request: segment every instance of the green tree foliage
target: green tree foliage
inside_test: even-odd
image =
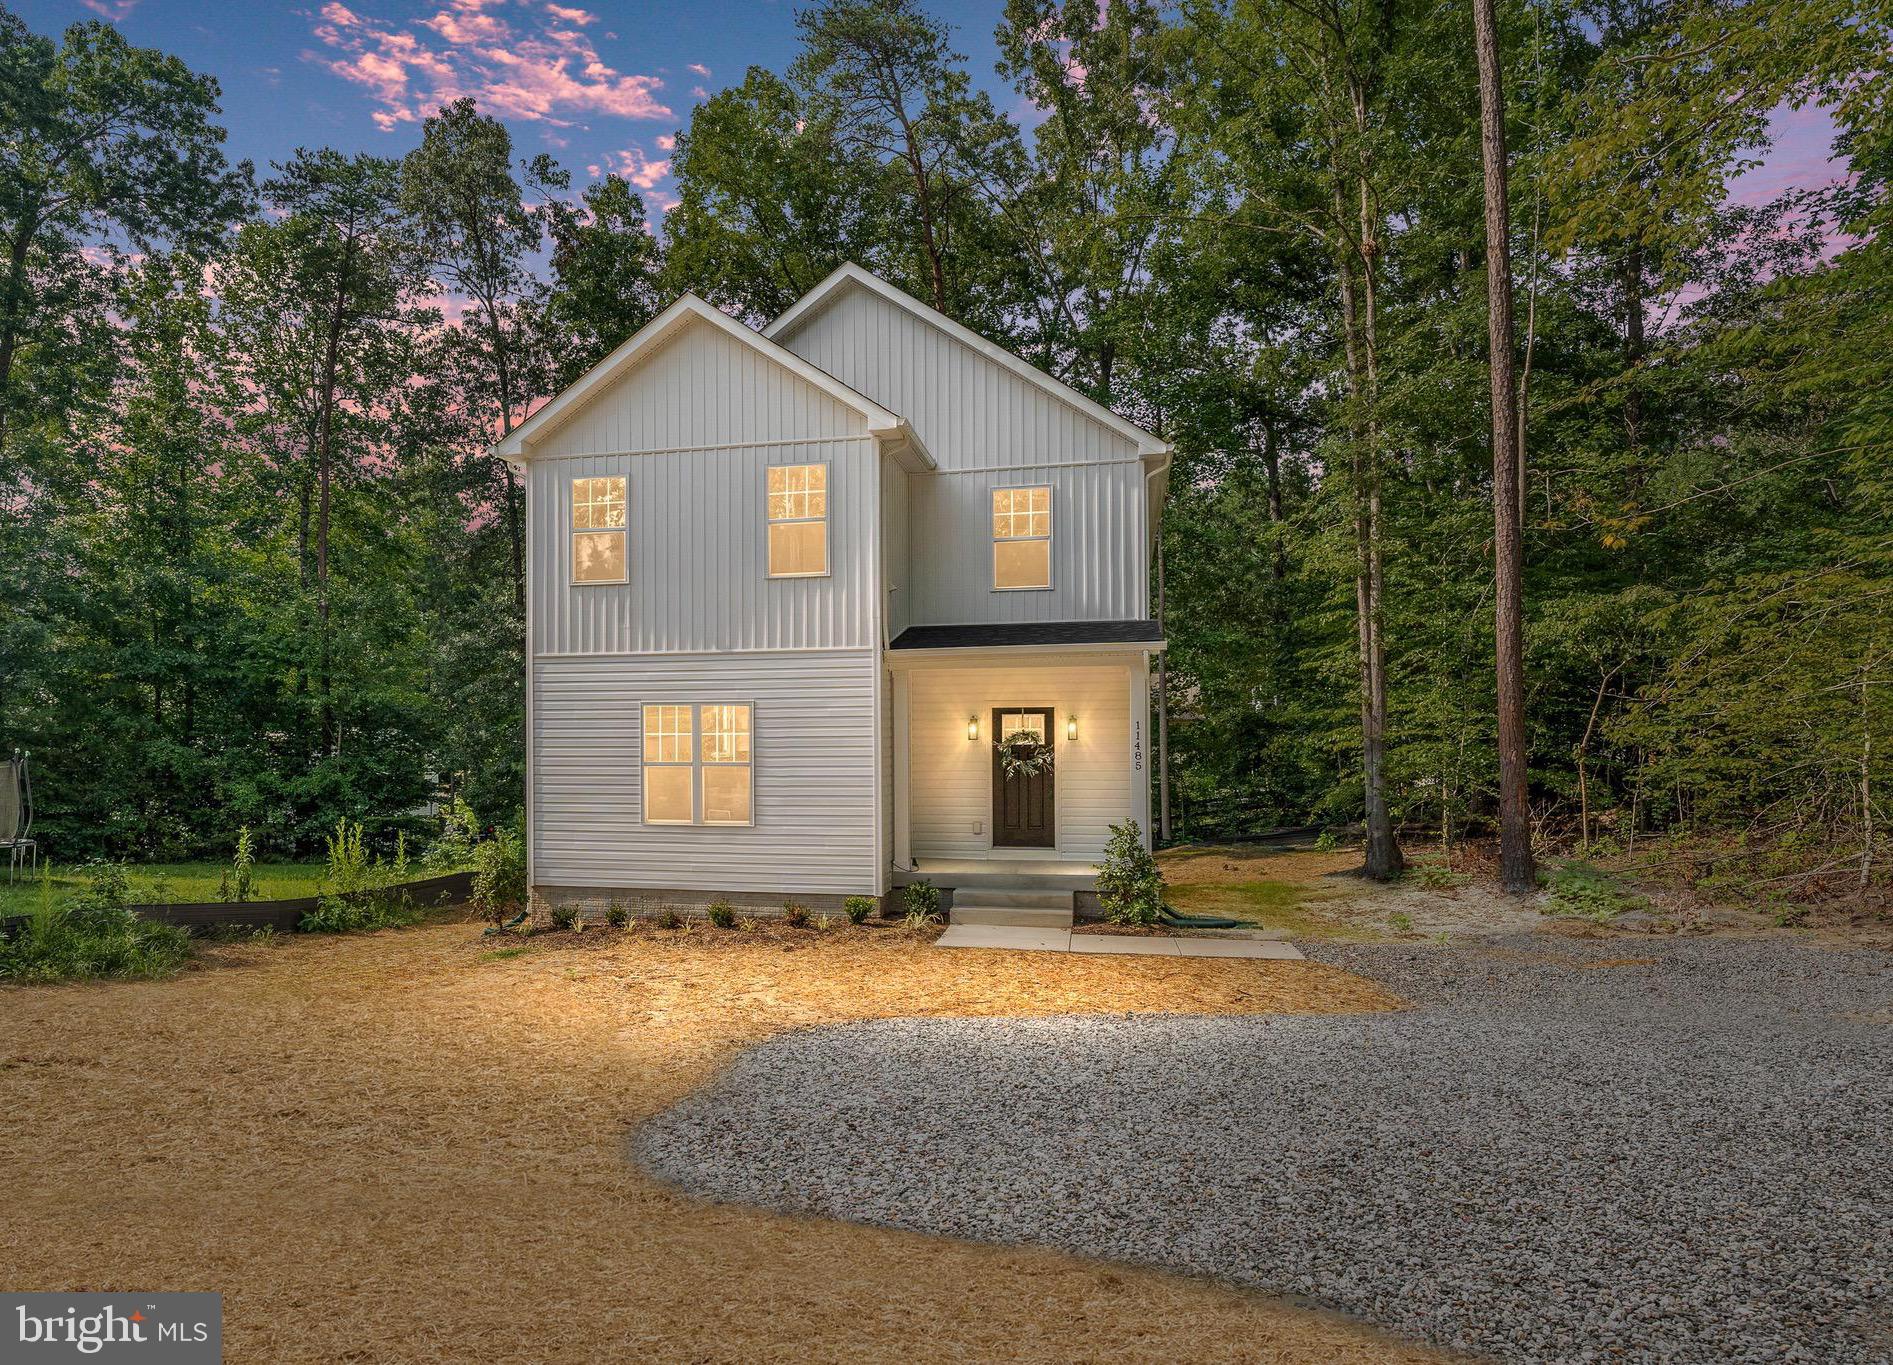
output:
[[[489,443],[688,288],[758,325],[853,259],[1175,442],[1160,544],[1176,832],[1190,838],[1314,820],[1382,829],[1377,871],[1397,867],[1396,828],[1460,836],[1489,829],[1495,793],[1491,467],[1483,194],[1470,11],[1406,1],[1311,5],[1281,0],[1010,0],[994,37],[1013,112],[978,95],[946,25],[912,0],[825,0],[799,15],[800,57],[698,104],[673,154],[679,201],[657,230],[619,177],[579,190],[547,159],[519,163],[506,128],[463,99],[437,113],[403,163],[301,151],[265,184],[269,214],[244,215],[247,175],[222,161],[213,83],[92,23],[49,41],[0,11],[0,228],[15,256],[5,289],[0,542],[0,742],[38,752],[45,835],[63,859],[91,853],[225,856],[240,824],[263,855],[315,851],[340,819],[391,834],[438,787],[506,826],[521,795],[521,495]],[[1524,465],[1526,664],[1532,813],[1544,840],[1641,846],[1677,833],[1730,846],[1714,864],[1871,896],[1887,885],[1893,493],[1886,77],[1893,17],[1883,0],[1499,0]],[[1819,106],[1836,122],[1845,175],[1767,202],[1729,197],[1730,180],[1763,155],[1780,110]]]

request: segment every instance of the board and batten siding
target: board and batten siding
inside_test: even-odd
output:
[[[604,391],[588,398],[570,417],[532,442],[534,457],[648,450],[669,450],[854,434],[867,430],[864,417],[762,353],[706,323],[690,325]]]
[[[1095,860],[1102,857],[1110,825],[1138,815],[1132,776],[1131,670],[1145,667],[1141,654],[1134,663],[1061,664],[1048,659],[1016,666],[922,667],[911,669],[908,687],[912,854],[918,859],[992,857],[992,710],[996,707],[1054,707],[1055,850],[1002,850],[999,856],[1048,857]],[[968,717],[979,719],[980,737],[976,742],[965,737]],[[1075,742],[1065,739],[1065,724],[1076,715],[1080,734]]]
[[[872,438],[631,455],[594,455],[536,459],[528,466],[533,652],[537,655],[867,647],[879,644],[875,607],[873,536],[879,512],[878,448]],[[772,579],[767,575],[766,479],[770,465],[827,463],[830,573],[825,577]],[[574,478],[619,475],[627,479],[628,581],[620,585],[571,583],[571,485]]]
[[[879,652],[871,649],[713,655],[541,659],[534,663],[532,866],[535,885],[582,888],[653,888],[773,894],[873,894],[879,887],[876,826],[878,792],[874,714]],[[642,706],[648,703],[710,703],[746,702],[752,705],[752,826],[645,825],[642,821]]]
[[[911,498],[913,486],[926,480],[911,477],[892,456],[883,459],[881,507],[883,599],[885,603],[885,632],[889,641],[912,623],[917,584],[912,568]]]
[[[910,477],[913,585],[902,625],[1143,618],[1148,615],[1146,473],[1134,442],[904,308],[856,287],[778,339],[789,349],[909,421],[938,463],[939,471]],[[993,489],[1026,484],[1050,485],[1054,502],[1053,588],[1046,591],[995,592],[991,580],[991,496]]]

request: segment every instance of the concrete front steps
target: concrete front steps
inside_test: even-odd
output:
[[[1070,931],[1074,922],[1074,896],[1072,891],[976,887],[959,887],[954,890],[949,917],[950,924]]]

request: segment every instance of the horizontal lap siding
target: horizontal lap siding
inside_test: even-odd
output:
[[[1102,855],[1110,825],[1133,816],[1129,676],[1125,664],[1072,666],[1049,663],[999,667],[913,669],[910,682],[911,841],[915,857],[980,857],[991,852],[993,707],[1050,706],[1055,709],[1055,815],[1058,856],[1094,860]],[[1065,740],[1065,723],[1076,714],[1080,738],[1074,743]],[[967,717],[979,718],[979,741],[966,739]]]
[[[549,886],[694,889],[788,894],[869,894],[876,887],[874,693],[877,653],[865,650],[751,655],[540,660],[535,666],[533,798],[534,881]],[[641,705],[648,703],[740,702],[753,703],[753,827],[644,826],[641,793]]]

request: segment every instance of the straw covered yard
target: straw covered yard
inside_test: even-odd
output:
[[[868,1017],[1153,1012],[1232,1013],[1378,1010],[1400,1003],[1363,980],[1316,963],[946,952],[903,930],[587,931],[496,950],[472,925],[435,923],[415,930],[214,947],[173,981],[0,989],[0,1145],[14,1188],[0,1215],[0,1259],[14,1288],[221,1290],[229,1361],[883,1360],[923,1348],[926,1359],[1373,1361],[1429,1359],[1350,1322],[1209,1284],[1033,1250],[979,1246],[699,1203],[646,1178],[624,1155],[629,1129],[706,1079],[735,1050],[783,1029]]]

